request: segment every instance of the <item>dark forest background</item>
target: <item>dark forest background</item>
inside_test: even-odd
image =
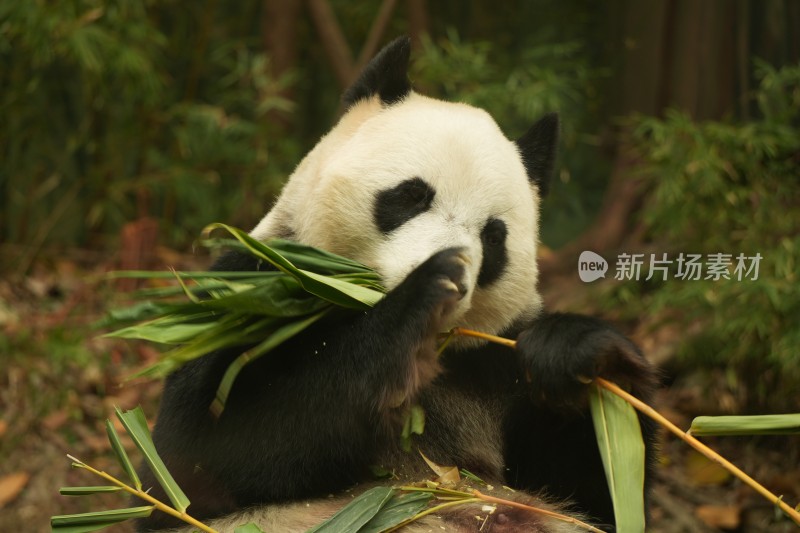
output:
[[[663,407],[682,423],[697,414],[800,412],[800,2],[793,0],[585,0],[485,1],[225,0],[0,1],[0,445],[0,530],[23,523],[44,528],[42,518],[68,506],[56,496],[57,481],[72,475],[62,454],[78,448],[88,456],[104,454],[102,423],[111,404],[143,402],[154,415],[159,384],[117,386],[133,369],[156,356],[150,347],[98,340],[90,327],[130,286],[108,283],[101,274],[112,269],[205,268],[208,259],[193,246],[203,226],[218,220],[249,229],[264,214],[294,166],[338,118],[340,94],[379,47],[401,33],[414,39],[412,82],[421,93],[485,107],[512,138],[546,112],[559,111],[564,126],[558,173],[542,211],[542,289],[550,308],[600,314],[620,324],[664,370]],[[666,462],[657,498],[664,531],[757,530],[772,515],[728,478],[665,442]],[[612,261],[620,253],[761,255],[757,280],[617,280],[611,275],[590,285],[578,280],[577,257],[590,249]],[[797,441],[760,439],[720,442],[795,502],[800,495]],[[708,517],[707,507],[735,523]]]

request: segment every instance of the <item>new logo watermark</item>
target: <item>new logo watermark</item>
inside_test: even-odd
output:
[[[584,282],[592,282],[600,278],[604,278],[608,268],[608,263],[602,256],[592,251],[585,251],[580,254],[579,261],[579,273],[580,279]]]
[[[677,280],[706,280],[717,281],[721,279],[742,281],[747,280],[754,281],[758,279],[761,257],[760,253],[750,256],[740,253],[734,258],[733,254],[725,253],[695,254],[686,254],[682,253],[671,259],[668,254],[620,253],[616,258],[614,280],[640,280],[644,269],[646,274],[645,280],[649,280],[658,275],[658,279],[665,281],[671,278]],[[604,277],[609,268],[608,262],[600,255],[592,251],[585,251],[580,254],[578,262],[578,273],[581,280],[588,283]]]

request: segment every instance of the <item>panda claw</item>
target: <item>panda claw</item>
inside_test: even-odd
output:
[[[461,294],[463,297],[463,288],[451,280],[449,279],[442,279],[441,283],[444,289],[448,291]]]

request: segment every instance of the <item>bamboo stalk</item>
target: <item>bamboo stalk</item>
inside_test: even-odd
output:
[[[517,502],[507,500],[484,494],[475,489],[471,492],[475,497],[487,502],[509,506],[535,513],[542,514],[546,516],[578,526],[594,533],[603,533],[603,531],[575,518],[551,511],[531,506]]]
[[[635,408],[658,423],[706,457],[724,468],[782,510],[798,525],[800,525],[800,513],[748,475],[732,463],[704,444],[692,435],[683,431],[650,406],[635,397],[615,384],[602,378],[595,378],[598,385],[623,398]]]
[[[428,509],[401,523],[387,531],[393,531],[409,523],[443,508],[461,504],[473,503],[480,501],[500,505],[504,505],[547,516],[558,520],[576,525],[594,533],[603,533],[602,531],[573,517],[568,516],[552,511],[539,508],[513,501],[485,494],[475,489],[468,492],[440,487],[434,488],[407,486],[401,486],[400,490],[408,492],[421,492],[435,495],[437,499],[448,500],[448,503],[439,505]]]
[[[196,519],[185,513],[180,512],[148,494],[147,492],[138,490],[128,485],[103,471],[97,470],[80,460],[71,455],[67,455],[74,463],[75,466],[85,469],[119,487],[123,490],[150,503],[159,510],[175,517],[206,533],[219,533],[218,531],[204,524]]]
[[[661,425],[709,459],[720,465],[787,514],[800,527],[800,513],[767,489],[732,463],[691,435],[683,431],[651,407],[610,381],[599,377],[595,379],[598,385],[624,399],[636,409]],[[454,328],[452,333],[482,339],[512,348],[516,348],[516,341],[497,336],[463,328]]]

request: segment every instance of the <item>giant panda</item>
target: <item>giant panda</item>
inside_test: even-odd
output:
[[[655,387],[654,372],[633,343],[606,323],[588,316],[544,312],[536,282],[539,208],[553,170],[559,127],[557,115],[544,116],[516,141],[508,140],[487,112],[464,104],[443,102],[415,93],[408,78],[410,40],[401,38],[384,47],[342,97],[345,111],[336,125],[298,165],[275,204],[251,232],[256,239],[289,238],[360,261],[378,270],[389,293],[370,311],[322,322],[253,363],[239,376],[220,419],[214,419],[208,409],[223,373],[238,352],[218,351],[188,363],[167,379],[153,436],[158,452],[192,502],[188,512],[197,518],[210,519],[221,531],[253,519],[269,532],[303,531],[324,519],[360,491],[376,484],[371,468],[377,465],[408,481],[432,477],[417,450],[440,465],[455,465],[473,472],[509,498],[571,513],[603,528],[614,528],[613,511],[589,413],[586,378],[607,377],[648,401]],[[480,521],[481,505],[427,518],[406,531],[572,531],[574,526],[503,506]],[[438,335],[457,325],[518,340],[516,349],[458,338],[437,358]],[[425,430],[414,440],[412,454],[401,451],[399,433],[407,406],[421,404],[426,414]],[[217,270],[259,270],[267,267],[251,257],[229,251],[214,264]],[[180,525],[156,511],[137,525],[142,532]],[[654,427],[642,418],[649,477],[653,456]],[[164,495],[147,468],[140,469],[144,484],[159,498]]]

